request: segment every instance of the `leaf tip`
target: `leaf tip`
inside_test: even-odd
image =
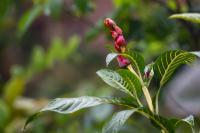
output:
[[[29,117],[26,121],[22,129],[22,131],[23,133],[26,129],[29,123],[36,119],[40,114],[40,112],[38,112],[34,114]]]

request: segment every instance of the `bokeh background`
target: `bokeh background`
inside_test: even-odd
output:
[[[193,51],[198,51],[200,48],[200,25],[191,23],[180,20],[171,20],[167,18],[174,13],[195,12],[200,12],[200,0],[28,0],[0,0],[0,97],[0,133],[16,133],[20,132],[27,117],[41,109],[51,99],[58,97],[76,97],[84,95],[95,96],[109,96],[124,95],[103,83],[97,76],[95,72],[100,69],[106,67],[105,62],[105,58],[109,51],[108,49],[114,45],[108,31],[103,26],[103,19],[107,17],[113,18],[123,30],[124,35],[128,42],[128,47],[132,48],[142,53],[147,63],[151,63],[160,53],[172,49],[181,49]],[[112,115],[115,111],[123,109],[109,105],[104,105],[90,109],[82,110],[70,115],[62,115],[54,113],[46,113],[32,123],[25,132],[30,133],[96,133],[100,132],[102,127]],[[185,111],[181,105],[172,99],[168,103],[165,99],[166,92],[161,95],[161,111],[163,115],[172,117],[174,116],[182,118],[189,114],[195,113],[196,127],[198,128],[200,124],[199,118],[200,112],[197,98],[197,103],[192,107],[197,107],[194,113],[190,107],[190,112]],[[132,116],[120,132],[132,133],[133,131],[143,133],[155,133],[159,131],[154,128],[147,119],[143,118],[136,114]],[[185,132],[189,132],[189,129],[184,129]],[[199,84],[194,88],[199,89]],[[169,106],[170,102],[175,104]],[[185,81],[181,80],[178,84]],[[154,93],[155,89],[150,90]],[[196,97],[200,96],[196,94]]]

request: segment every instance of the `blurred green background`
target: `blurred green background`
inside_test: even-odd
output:
[[[200,0],[28,0],[20,0],[16,1],[12,0],[0,0],[0,93],[1,97],[0,102],[0,133],[15,133],[20,132],[23,125],[28,116],[42,108],[51,99],[58,97],[76,97],[84,95],[95,96],[107,96],[122,95],[122,94],[106,85],[96,76],[95,72],[101,68],[105,68],[105,56],[109,51],[105,47],[113,47],[113,42],[108,31],[103,28],[103,20],[106,16],[113,18],[123,30],[124,35],[128,42],[129,47],[141,52],[145,58],[147,63],[149,63],[162,52],[171,49],[200,50],[200,29],[199,25],[179,20],[169,20],[168,18],[171,14],[189,12],[200,12]],[[109,105],[104,105],[94,108],[80,111],[71,115],[62,115],[54,113],[47,113],[32,123],[26,131],[28,133],[99,133],[103,124],[111,117],[114,111],[120,108]],[[149,121],[135,114],[127,123],[120,132],[132,133],[133,131],[142,133],[159,132],[155,128],[151,126]],[[164,107],[163,113],[172,116],[165,107]],[[183,117],[180,113],[179,117]]]

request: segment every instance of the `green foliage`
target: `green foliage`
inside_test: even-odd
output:
[[[94,10],[94,3],[90,0],[75,0],[74,3],[75,1],[75,6],[78,10],[75,12],[77,16],[79,16],[87,14],[93,10]]]
[[[194,54],[185,51],[177,50],[172,50],[174,51],[170,51],[166,52],[159,57],[155,62],[154,66],[154,70],[160,84],[160,86],[162,86],[170,79],[172,75],[179,66],[183,64],[188,64],[194,61],[196,57]]]
[[[78,110],[85,108],[99,105],[103,103],[103,100],[99,98],[95,97],[82,96],[84,97],[74,98],[67,98],[69,99],[63,98],[58,98],[54,100],[53,100],[45,107],[41,110],[41,112],[48,111],[52,111],[65,114],[72,113]]]
[[[34,7],[25,13],[20,20],[18,26],[18,31],[20,36],[23,35],[30,26],[35,19],[40,15],[42,11],[42,7],[40,6],[36,6]]]
[[[118,54],[120,53],[109,53],[106,58],[106,65],[108,66],[113,59],[117,57],[117,55],[123,55],[123,56],[128,58],[131,62],[135,69],[137,73],[141,75],[143,73],[144,67],[145,66],[144,63],[144,59],[138,52],[132,51],[127,51],[129,52],[122,53]]]
[[[53,15],[59,14],[56,12],[60,12],[61,7],[63,0],[55,0],[57,1],[51,0],[41,0],[43,1],[37,0],[34,1],[34,6],[23,14],[20,19],[18,25],[18,36],[21,37],[24,35],[24,34],[28,29],[34,21],[37,18],[43,14],[47,15],[48,16],[52,14]]]
[[[157,108],[158,108],[158,104],[156,103],[156,109],[155,112],[151,109],[149,104],[152,104],[150,95],[147,90],[143,90],[144,94],[149,106],[149,108],[143,106],[141,102],[138,98],[141,94],[143,88],[145,84],[143,84],[143,78],[138,76],[133,70],[128,70],[122,69],[115,71],[108,69],[102,69],[96,72],[106,83],[113,87],[122,91],[135,98],[136,106],[135,104],[131,104],[126,100],[119,100],[115,98],[108,98],[110,99],[105,98],[91,97],[86,96],[77,98],[58,98],[50,102],[47,106],[42,109],[39,113],[46,111],[52,111],[64,114],[72,113],[83,108],[85,108],[99,105],[103,103],[107,103],[124,106],[131,108],[131,110],[126,110],[116,113],[111,120],[111,121],[106,124],[103,128],[102,133],[114,133],[118,132],[128,118],[135,112],[137,112],[146,117],[151,121],[153,126],[154,126],[160,130],[165,133],[174,133],[180,123],[183,122],[187,123],[191,128],[193,132],[192,126],[194,126],[193,117],[191,116],[187,118],[183,119],[165,118],[159,115]],[[180,65],[192,63],[196,59],[196,55],[192,53],[180,50],[173,50],[164,53],[156,60],[154,64],[147,65],[153,67],[153,68],[158,77],[158,81],[160,81],[160,87],[161,87],[169,80],[173,73]],[[139,61],[138,56],[131,56],[125,53],[128,58],[133,60],[134,64],[139,68],[136,70],[140,70],[139,67],[143,67],[143,63],[142,66]],[[111,53],[106,57],[106,63],[108,64],[119,54]],[[34,114],[26,122],[25,126],[30,122],[36,118]],[[157,92],[156,102],[158,103],[158,97],[160,92],[160,88]],[[162,69],[159,68],[162,67]]]
[[[130,51],[121,54],[130,60],[136,74],[126,69],[114,71],[115,70],[104,69],[97,72],[97,73],[107,84],[124,92],[136,99],[136,101],[132,99],[128,101],[127,99],[120,100],[117,98],[103,98],[93,97],[91,101],[86,98],[92,98],[90,97],[70,98],[56,99],[51,102],[38,113],[32,116],[27,120],[27,124],[39,116],[40,113],[44,111],[53,111],[67,114],[78,110],[87,107],[95,106],[101,104],[100,102],[113,104],[115,105],[128,107],[131,110],[124,110],[114,115],[113,118],[103,130],[103,132],[117,132],[131,115],[135,112],[137,112],[148,118],[154,126],[166,133],[174,133],[180,122],[186,122],[190,127],[194,125],[189,121],[193,121],[192,116],[182,120],[180,119],[170,119],[160,116],[158,112],[153,112],[148,109],[148,107],[136,109],[139,107],[145,106],[138,97],[140,97],[144,86],[148,87],[152,79],[147,79],[149,83],[146,83],[146,79],[143,78],[144,64],[144,59],[140,54],[134,51]],[[147,62],[165,49],[170,49],[172,46],[162,46],[165,44],[178,44],[178,47],[188,43],[187,40],[189,38],[181,35],[186,33],[183,29],[178,29],[174,27],[175,23],[169,23],[170,20],[166,20],[166,15],[169,12],[155,4],[150,5],[151,2],[145,3],[139,0],[131,1],[133,0],[112,0],[115,8],[111,15],[119,20],[123,20],[127,22],[121,24],[128,39],[134,39],[134,44],[140,44],[134,48],[144,51],[144,55]],[[21,67],[15,68],[14,73],[4,87],[4,97],[10,105],[15,99],[23,93],[26,84],[32,77],[40,72],[53,67],[56,61],[65,61],[77,48],[79,40],[76,36],[66,45],[61,39],[55,39],[49,49],[45,51],[43,48],[38,46],[34,48],[29,64],[26,68]],[[157,93],[157,97],[159,95],[161,87],[167,83],[170,79],[175,71],[180,65],[192,63],[196,58],[195,53],[190,53],[185,51],[181,51],[170,51],[170,53],[166,52],[157,59],[153,67],[157,77],[158,82],[160,83],[160,88]],[[59,12],[62,7],[62,0],[34,0],[34,6],[22,15],[18,24],[17,28],[19,36],[23,36],[34,21],[35,19],[43,14],[48,16],[55,12]],[[75,15],[79,17],[87,14],[95,8],[91,0],[74,0],[75,5],[65,8],[67,15]],[[194,22],[199,23],[199,14],[179,14],[171,16],[171,18],[178,18]],[[99,20],[95,27],[93,27],[86,38],[86,41],[90,40],[99,34],[102,29],[102,20]],[[166,3],[166,8],[173,12],[174,11],[179,12],[177,3],[172,0],[168,0]],[[0,14],[6,14],[6,10],[10,8],[7,6],[12,3],[10,0],[6,1],[0,9]],[[106,61],[107,66],[120,53],[112,53],[107,56]],[[180,8],[185,7],[185,5],[180,5]],[[74,127],[80,127],[73,123]],[[71,129],[70,132],[74,132],[74,129]],[[135,13],[130,15],[130,12],[134,12]],[[2,117],[2,121],[4,121],[4,117]],[[162,68],[161,72],[159,68]],[[182,39],[180,43],[180,38]]]
[[[112,70],[107,69],[104,69],[97,71],[98,76],[99,76],[109,85],[119,90],[124,92],[133,97],[137,99],[139,94],[140,96],[141,94],[141,84],[139,79],[132,73],[126,70],[120,70],[116,72]]]
[[[3,131],[4,127],[7,125],[8,121],[10,118],[10,111],[8,107],[4,101],[2,100],[0,100],[0,131]]]
[[[13,105],[12,104],[16,98],[22,94],[25,87],[25,82],[26,78],[25,80],[24,76],[18,75],[20,76],[16,76],[12,78],[8,81],[4,87],[5,92],[4,93],[4,97],[6,101],[9,105]]]
[[[144,62],[144,58],[137,52],[133,51],[129,51],[127,52],[126,52],[122,54],[123,56],[128,58],[131,62],[132,63],[134,68],[135,68],[137,73],[140,74],[142,74],[144,69],[144,65],[145,67]]]
[[[193,133],[195,133],[193,128],[194,126],[194,117],[191,115],[183,119],[174,119],[170,120],[174,123],[174,127],[175,129],[179,127],[178,126],[182,123],[184,123],[189,124],[187,125],[191,128],[192,132]]]
[[[134,109],[130,110],[125,110],[115,113],[110,121],[103,127],[102,132],[103,133],[117,133],[121,128],[127,120],[136,110],[137,109]]]
[[[192,22],[196,23],[200,23],[200,14],[198,13],[183,13],[179,14],[175,14],[170,16],[171,19],[181,19]]]
[[[50,47],[45,54],[43,48],[39,47],[35,47],[34,51],[33,49],[31,60],[29,65],[25,68],[20,68],[23,70],[18,71],[18,74],[13,74],[12,78],[8,81],[4,87],[5,92],[4,93],[4,97],[9,104],[10,105],[12,106],[12,104],[18,96],[22,95],[24,91],[26,83],[35,75],[42,71],[46,70],[44,69],[49,69],[53,67],[54,63],[57,61],[62,61],[66,60],[69,56],[73,54],[77,48],[79,44],[80,39],[76,36],[72,36],[66,44],[58,38],[53,41]],[[18,67],[15,68],[18,69]]]
[[[155,73],[155,77],[157,80],[159,84],[159,88],[157,94],[156,92],[155,101],[155,109],[157,114],[159,110],[158,107],[158,101],[161,89],[162,86],[166,84],[169,79],[170,81],[170,79],[174,73],[177,68],[184,64],[189,64],[193,62],[196,58],[196,55],[189,52],[184,51],[180,50],[171,50],[173,51],[168,51],[160,55],[156,61],[155,62],[153,66],[154,71]]]
[[[142,85],[140,81],[137,76],[128,70],[121,69],[117,71],[123,79],[125,84],[127,84],[126,89],[131,90],[132,95],[133,94],[136,99],[141,96],[142,92]]]
[[[99,105],[105,103],[120,105],[127,106],[134,106],[132,105],[128,105],[130,104],[126,101],[120,99],[112,98],[103,98],[87,96],[81,96],[83,97],[73,98],[57,98],[48,103],[48,105],[41,110],[41,111],[30,116],[27,120],[24,126],[24,130],[25,129],[27,125],[35,119],[43,112],[49,111],[53,111],[58,113],[65,114],[73,113],[81,109],[87,108],[90,107]]]
[[[117,53],[109,53],[106,57],[106,66],[108,66],[112,60],[116,58],[118,55]]]

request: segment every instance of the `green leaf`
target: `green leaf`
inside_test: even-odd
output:
[[[156,77],[159,81],[160,82],[160,86],[162,86],[167,82],[178,67],[183,64],[188,64],[192,62],[196,59],[196,56],[193,54],[185,51],[179,50],[173,50],[164,53],[156,60],[154,65],[153,67]]]
[[[130,60],[134,67],[138,73],[143,73],[144,67],[145,66],[144,63],[144,58],[138,53],[134,51],[130,51],[120,54],[122,55]],[[108,66],[113,59],[117,57],[118,54],[119,56],[119,53],[109,53],[106,58],[106,65]]]
[[[45,62],[46,60],[46,66],[50,68],[53,66],[56,61],[62,61],[66,60],[69,56],[73,54],[77,48],[79,44],[80,40],[78,36],[72,36],[66,44],[65,44],[61,38],[55,38],[52,42],[51,46],[48,50],[48,53],[47,51]]]
[[[136,111],[150,120],[153,126],[160,130],[162,130],[166,133],[175,133],[174,122],[170,121],[170,119],[166,118],[163,117],[152,113],[148,108],[141,108]]]
[[[18,96],[22,95],[24,87],[25,87],[25,82],[26,80],[24,76],[22,75],[17,75],[19,76],[12,77],[5,85],[3,89],[4,91],[4,98],[8,105],[9,104],[11,106],[12,106],[14,101],[15,101]]]
[[[98,71],[97,72],[98,76],[100,76],[103,80],[104,81],[109,85],[121,91],[122,91],[131,96],[137,98],[137,93],[139,93],[141,89],[141,85],[139,79],[132,73],[127,70],[121,70],[117,71],[120,73],[118,73],[112,70],[106,69],[102,69]]]
[[[105,100],[97,97],[82,96],[84,97],[72,98],[57,98],[48,103],[48,105],[42,109],[42,110],[37,113],[36,113],[28,118],[24,126],[24,130],[28,124],[32,121],[38,117],[41,112],[50,111],[56,112],[58,113],[67,114],[72,113],[78,110],[85,108],[99,105],[105,102]]]
[[[195,55],[199,58],[200,58],[200,51],[192,51],[194,52],[189,52]]]
[[[194,128],[193,130],[194,122],[194,117],[191,115],[189,115],[189,116],[183,119],[174,119],[170,120],[174,123],[174,127],[175,129],[179,127],[178,126],[182,123],[184,123],[188,124],[192,131],[192,133],[194,133]]]
[[[6,127],[10,119],[11,115],[10,109],[6,103],[2,100],[0,100],[0,129],[2,132],[5,128],[5,125]]]
[[[175,14],[170,16],[171,19],[181,19],[192,22],[196,23],[200,23],[200,14],[198,13],[183,13],[179,14]]]
[[[132,94],[136,97],[140,97],[142,93],[142,86],[140,81],[137,76],[136,77],[133,73],[126,69],[121,69],[117,71],[121,76],[124,80],[125,82],[125,84],[127,84],[126,88],[131,91]]]
[[[25,130],[28,124],[38,117],[40,114],[40,112],[36,113],[30,116],[29,117],[26,121],[24,125],[23,130]]]
[[[143,72],[145,66],[144,61],[144,60],[143,56],[138,53],[134,51],[130,51],[120,54],[122,55],[130,60],[132,64],[134,67],[134,68],[138,74],[144,73]]]
[[[20,19],[18,26],[18,31],[21,37],[22,34],[23,35],[30,26],[35,19],[37,17],[41,14],[42,10],[42,6],[38,5],[39,6],[35,6],[30,10],[23,15]]]
[[[116,53],[109,53],[106,57],[106,66],[108,66],[113,59],[117,57],[118,54]]]
[[[103,98],[87,96],[81,96],[83,97],[73,98],[57,98],[53,100],[45,107],[38,112],[30,116],[27,120],[24,126],[24,130],[25,129],[27,125],[39,116],[42,112],[51,111],[63,114],[67,114],[72,113],[81,109],[90,107],[99,105],[105,103],[113,104],[118,105],[127,106],[132,108],[135,106],[122,99],[114,98]]]
[[[41,110],[41,112],[48,111],[52,111],[65,114],[72,113],[78,110],[89,107],[96,106],[103,103],[102,100],[102,99],[96,97],[82,96],[84,97],[74,98],[57,98],[52,101],[45,107]]]
[[[137,109],[133,109],[131,110],[127,110],[121,111],[117,113],[114,114],[111,120],[112,121],[109,121],[104,127],[103,126],[102,133],[117,133],[127,120],[136,110]]]

